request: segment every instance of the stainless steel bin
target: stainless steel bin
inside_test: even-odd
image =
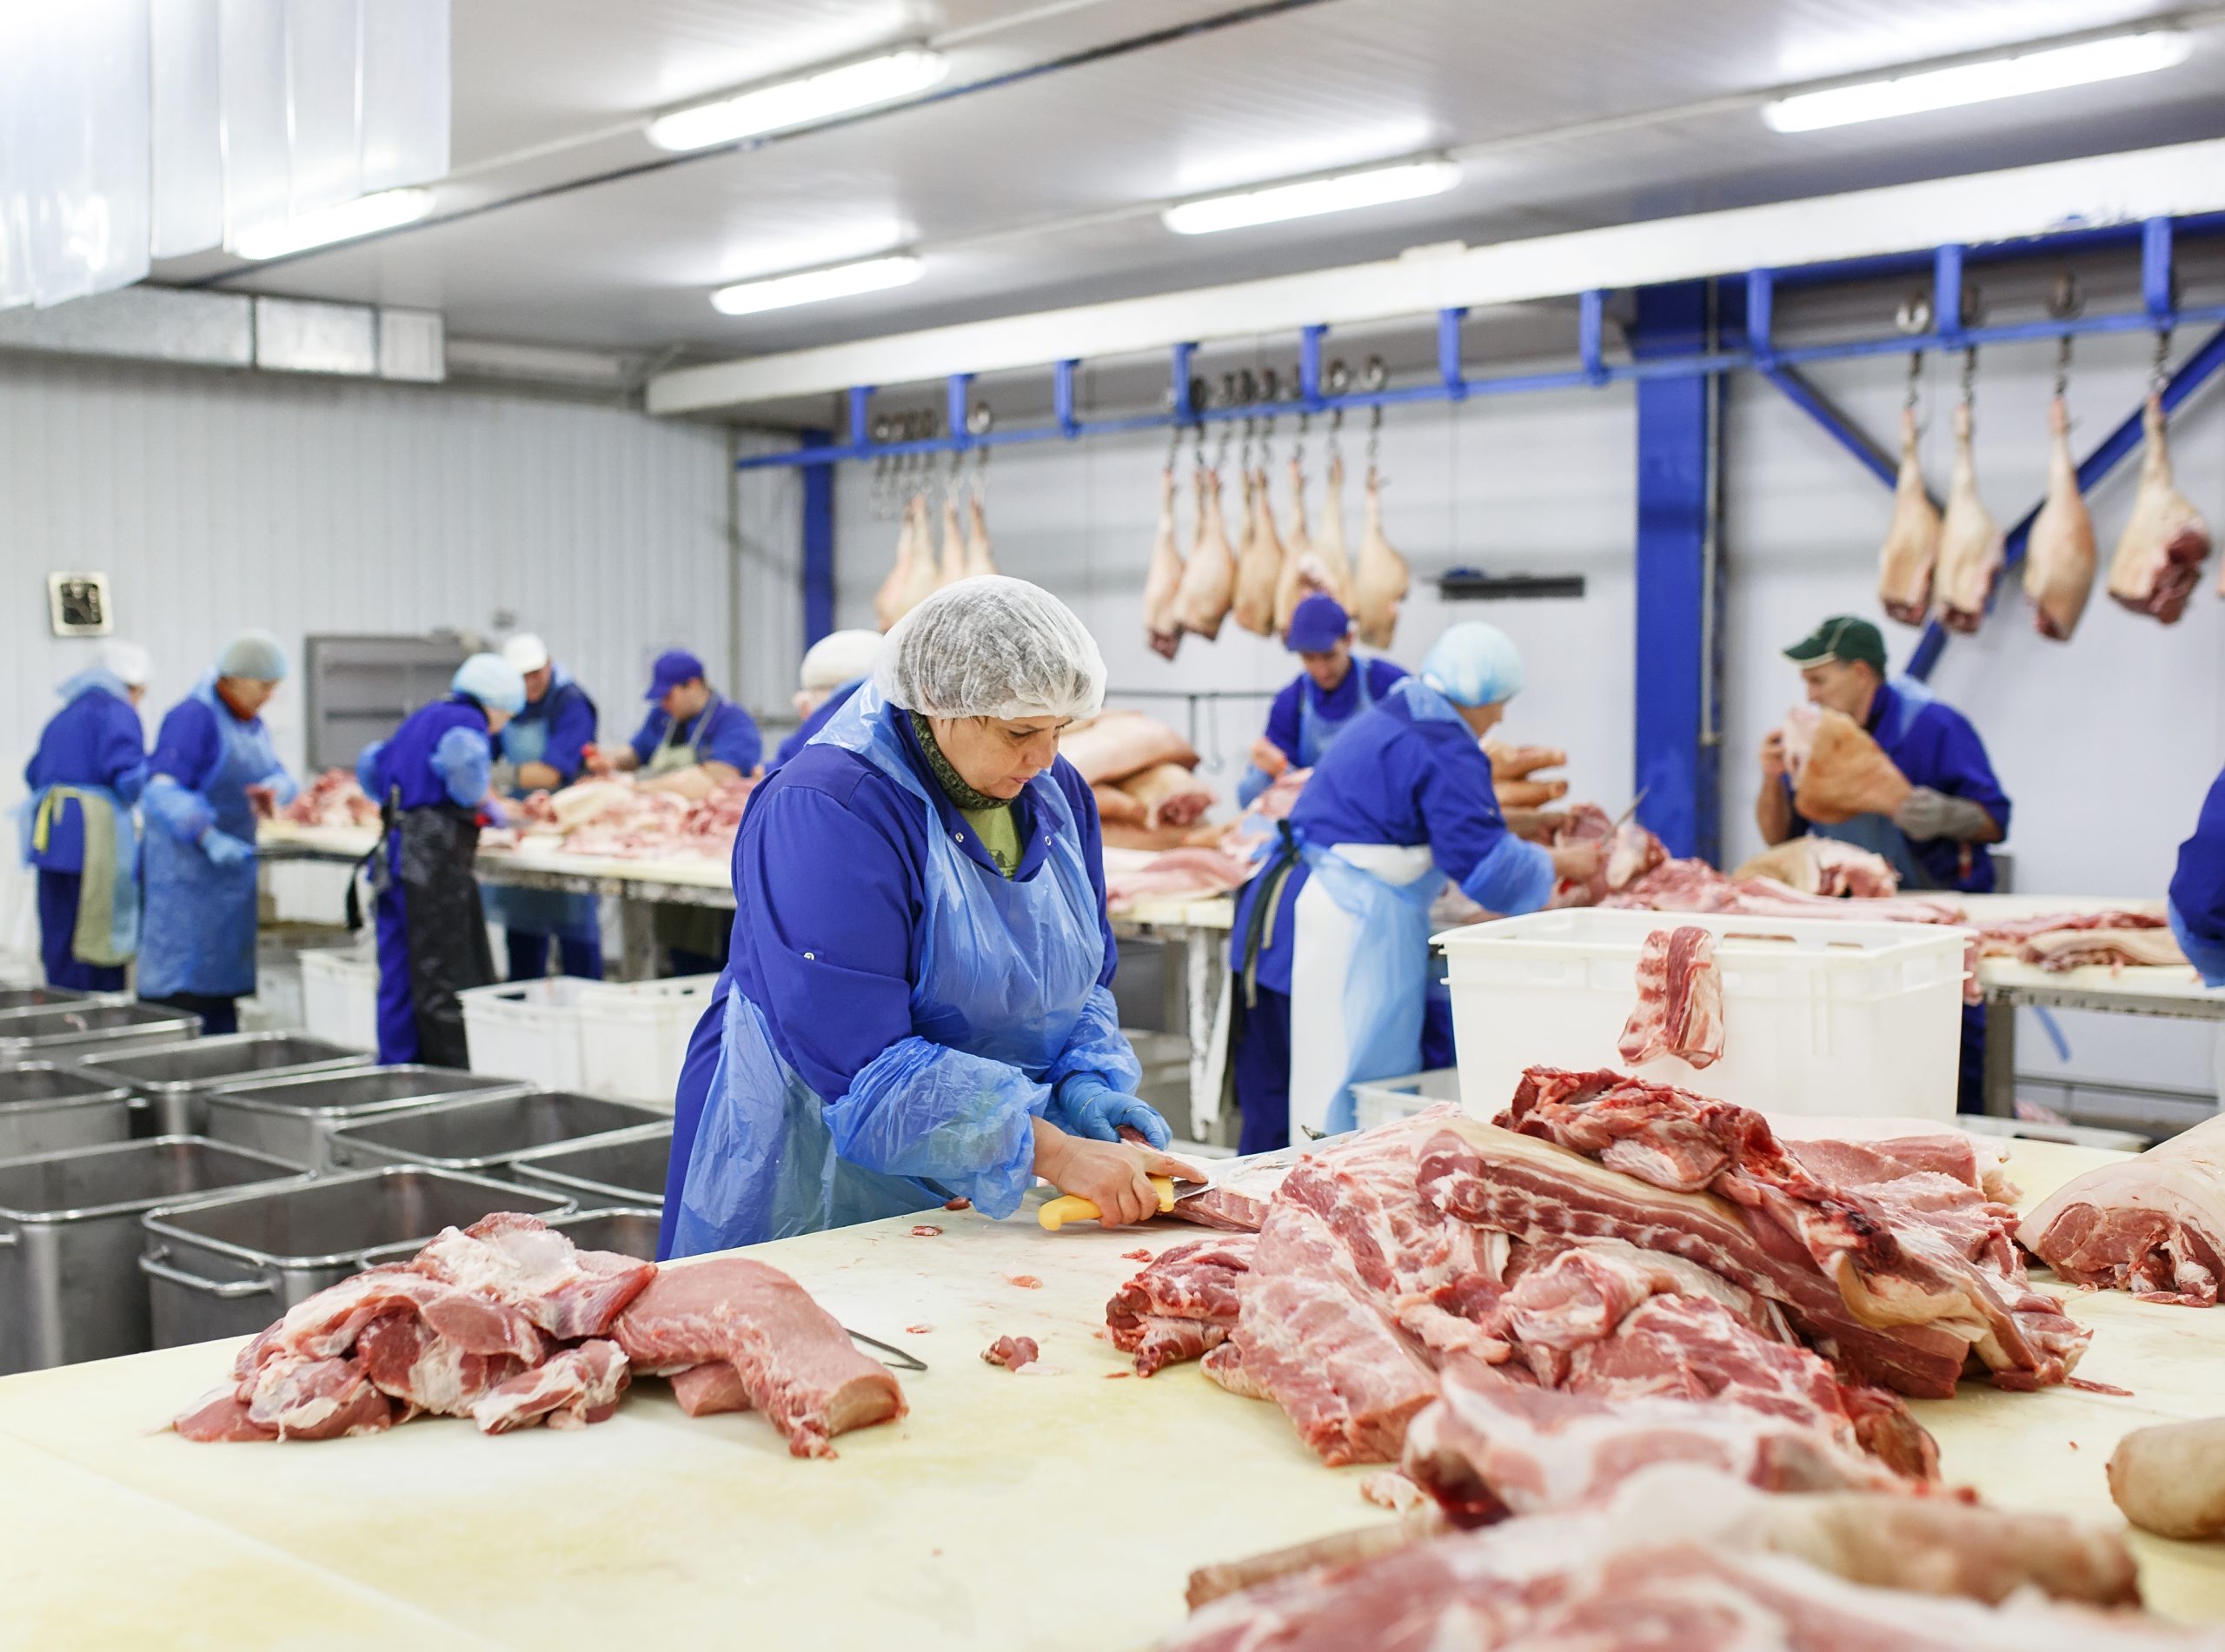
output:
[[[0,1019],[0,1067],[39,1061],[79,1063],[196,1038],[201,1030],[200,1016],[169,1006],[130,1000],[60,1006],[30,1012]]]
[[[547,1217],[571,1208],[562,1198],[484,1178],[406,1165],[359,1174],[304,1178],[291,1185],[149,1211],[143,1217],[145,1251],[138,1264],[148,1276],[156,1347],[257,1332],[303,1299],[369,1266],[406,1258],[447,1226],[467,1226],[492,1212],[511,1211]]]
[[[262,1155],[193,1138],[165,1138],[0,1162],[0,1374],[143,1351],[152,1345],[149,1291],[137,1267],[144,1242],[139,1222],[148,1210],[244,1184],[297,1178],[296,1167]]]
[[[119,992],[93,992],[37,985],[11,985],[0,987],[0,1019],[56,1008],[79,1007],[130,1001],[129,994]]]
[[[655,1109],[574,1092],[541,1091],[503,1098],[439,1102],[402,1114],[335,1129],[329,1138],[334,1167],[366,1167],[395,1163],[413,1163],[464,1171],[497,1171],[529,1150],[575,1143],[615,1132],[669,1124],[669,1116]]]
[[[375,1058],[369,1053],[296,1033],[249,1032],[134,1050],[116,1056],[87,1057],[82,1065],[90,1071],[127,1086],[152,1104],[152,1135],[205,1133],[208,1094],[217,1086],[255,1075],[296,1074],[367,1066]]]
[[[49,1063],[38,1063],[0,1071],[0,1160],[123,1142],[130,1137],[133,1098],[129,1090],[83,1073],[80,1069]]]
[[[400,1064],[250,1079],[222,1085],[208,1093],[209,1135],[303,1163],[315,1173],[332,1168],[329,1136],[337,1128],[442,1101],[526,1092],[530,1085],[462,1070]]]
[[[585,1211],[549,1218],[548,1226],[564,1232],[579,1250],[614,1251],[648,1261],[655,1261],[661,1217],[656,1208],[619,1207]]]
[[[510,1161],[507,1173],[521,1183],[567,1193],[581,1201],[596,1200],[637,1206],[661,1206],[674,1131],[668,1123],[520,1155]]]

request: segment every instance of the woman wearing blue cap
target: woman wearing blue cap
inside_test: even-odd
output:
[[[1333,597],[1316,592],[1298,604],[1285,639],[1289,651],[1298,655],[1305,670],[1278,694],[1271,708],[1265,733],[1252,746],[1251,766],[1238,785],[1239,801],[1247,805],[1286,772],[1314,768],[1332,741],[1357,718],[1372,708],[1406,673],[1404,668],[1385,659],[1354,660],[1350,616]]]
[[[1503,822],[1482,742],[1524,683],[1523,661],[1510,638],[1487,623],[1455,625],[1429,651],[1418,674],[1395,682],[1372,710],[1355,719],[1323,757],[1287,820],[1274,856],[1239,896],[1231,965],[1240,975],[1234,1078],[1242,1117],[1241,1152],[1259,1152],[1288,1144],[1292,1127],[1328,1134],[1355,1127],[1352,1081],[1404,1075],[1420,1068],[1427,986],[1429,909],[1447,879],[1487,911],[1511,916],[1542,908],[1558,879],[1585,881],[1597,871],[1599,850],[1588,845],[1549,851],[1515,837]]]
[[[464,1067],[469,1064],[459,992],[495,979],[484,914],[473,870],[482,822],[502,825],[507,814],[490,792],[494,740],[527,703],[523,673],[500,654],[479,654],[465,660],[452,678],[449,696],[412,712],[389,740],[368,746],[356,761],[357,780],[382,808],[383,834],[371,858],[380,977],[377,1011],[379,1061]]]
[[[694,800],[707,797],[719,786],[760,772],[763,743],[754,721],[743,708],[721,696],[708,685],[701,660],[685,650],[671,650],[659,656],[645,697],[654,707],[628,746],[591,746],[586,754],[587,766],[594,773],[641,771],[644,789],[670,791]],[[654,912],[655,940],[667,949],[675,974],[714,973],[725,965],[731,920],[724,912],[701,906],[660,905]]]
[[[137,984],[140,997],[197,1012],[211,1035],[236,1032],[236,998],[254,993],[258,903],[255,841],[257,813],[290,801],[297,788],[280,762],[259,714],[287,673],[286,653],[275,636],[247,630],[228,642],[213,671],[167,714],[160,728],[143,801],[148,821],[143,858],[144,893]]]

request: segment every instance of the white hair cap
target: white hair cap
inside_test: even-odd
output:
[[[883,640],[880,632],[864,629],[849,629],[833,632],[813,644],[804,655],[801,663],[800,688],[807,693],[836,688],[871,674]]]
[[[1102,707],[1107,672],[1099,648],[1076,614],[1055,596],[1031,583],[1002,575],[982,575],[942,587],[903,617],[884,639],[875,667],[874,685],[890,703],[927,716],[1079,719],[1094,716]]]
[[[502,656],[521,674],[529,674],[548,667],[550,662],[549,651],[542,639],[534,634],[520,634],[510,638],[501,649]]]
[[[129,687],[144,687],[152,675],[152,658],[148,650],[140,645],[119,639],[103,640],[99,648],[100,665]]]

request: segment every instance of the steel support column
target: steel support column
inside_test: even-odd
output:
[[[1711,475],[1710,398],[1717,393],[1713,376],[1640,380],[1636,386],[1637,452],[1637,487],[1634,791],[1644,793],[1638,816],[1676,855],[1717,859],[1720,850],[1718,753],[1704,739],[1704,693],[1716,669],[1704,647]],[[1693,282],[1639,289],[1629,342],[1636,357],[1697,351],[1707,344],[1706,283]]]
[[[807,648],[834,630],[835,602],[834,468],[830,464],[802,467],[802,508],[801,558],[804,644]],[[833,445],[833,432],[822,429],[807,429],[800,434],[800,445],[805,448],[824,448]]]

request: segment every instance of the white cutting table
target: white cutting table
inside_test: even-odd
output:
[[[1190,1569],[1387,1518],[1357,1493],[1363,1470],[1322,1468],[1272,1405],[1230,1397],[1186,1365],[1141,1382],[1098,1336],[1105,1299],[1135,1264],[1120,1254],[1196,1237],[1169,1221],[1124,1235],[993,1222],[973,1213],[928,1217],[944,1234],[914,1238],[907,1218],[760,1247],[851,1326],[913,1349],[932,1370],[903,1378],[913,1413],[900,1423],[841,1436],[834,1462],[790,1459],[769,1424],[750,1414],[688,1421],[654,1381],[629,1397],[614,1420],[582,1431],[484,1438],[458,1421],[422,1420],[382,1436],[321,1444],[199,1446],[158,1430],[165,1417],[222,1378],[233,1345],[211,1343],[0,1381],[0,1644],[56,1652],[127,1645],[426,1648],[680,1645],[847,1648],[1141,1647],[1179,1620]],[[2214,1412],[2225,1312],[2149,1305],[2106,1292],[2074,1296],[2070,1311],[2098,1331],[2083,1374],[2135,1390],[2129,1399],[2060,1389],[2019,1396],[1968,1383],[1956,1399],[1916,1407],[1942,1443],[1946,1475],[2005,1508],[2056,1510],[2114,1523],[2102,1465],[2128,1429]],[[2225,1547],[2134,1536],[2152,1604],[2182,1617],[2225,1617]],[[2105,1154],[2020,1140],[2011,1166],[2035,1198]],[[995,1336],[1020,1332],[1042,1343],[1045,1373],[1011,1375],[978,1358]]]

